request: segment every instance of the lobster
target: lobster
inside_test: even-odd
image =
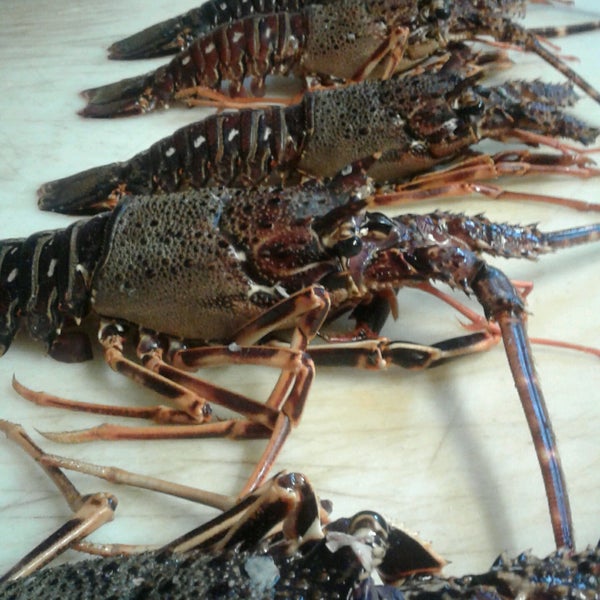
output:
[[[542,45],[536,36],[512,21],[511,17],[524,13],[524,0],[510,2],[461,0],[457,2],[430,0],[425,2],[388,0],[331,0],[306,5],[294,10],[284,7],[277,12],[250,15],[223,25],[196,38],[169,63],[150,73],[81,92],[89,102],[80,114],[90,117],[105,117],[139,114],[168,106],[182,96],[189,99],[197,87],[201,96],[206,88],[220,90],[224,81],[229,81],[229,93],[236,97],[245,91],[244,80],[249,77],[252,94],[264,96],[266,76],[294,74],[301,77],[315,77],[320,81],[360,81],[369,77],[386,78],[395,72],[406,70],[457,42],[486,34],[500,42],[508,42],[538,54],[600,103],[600,93]]]
[[[318,485],[342,503],[345,515],[378,502],[390,516],[411,513],[410,521],[429,531],[458,574],[487,568],[485,559],[502,547],[515,551],[535,542],[536,551],[546,553],[552,544],[549,528],[539,527],[545,516],[544,501],[535,484],[537,468],[515,403],[511,402],[512,383],[497,364],[498,354],[489,354],[429,371],[428,376],[369,373],[323,368],[312,389],[313,398],[304,413],[302,428],[282,450],[281,463],[296,470],[309,469]],[[64,226],[64,219],[37,213],[30,204],[38,183],[75,170],[129,156],[178,127],[193,114],[176,111],[152,119],[96,123],[72,118],[77,99],[71,93],[89,74],[89,66],[94,60],[108,72],[121,66],[100,61],[88,39],[106,39],[106,23],[118,34],[142,14],[147,23],[157,18],[158,6],[134,1],[123,5],[108,1],[95,6],[96,19],[82,18],[80,7],[67,3],[55,12],[25,11],[24,4],[6,5],[1,67],[7,92],[0,97],[3,113],[3,184],[0,192],[3,237],[22,237],[35,230]],[[593,451],[581,451],[583,443],[595,449],[594,358],[580,356],[568,362],[563,352],[543,350],[537,353],[537,365],[554,398],[572,400],[550,406],[570,481],[571,497],[583,500],[573,506],[575,525],[582,532],[595,530],[598,488]],[[9,392],[10,378],[15,372],[40,389],[55,389],[57,375],[68,375],[61,390],[73,397],[119,398],[123,402],[141,402],[136,387],[123,384],[97,360],[63,369],[43,357],[33,363],[35,347],[22,336],[0,362],[1,379],[4,383],[3,414],[43,429],[64,429],[82,423],[83,417],[58,411],[36,411]],[[589,248],[546,258],[536,266],[535,318],[530,321],[531,334],[551,323],[553,336],[596,343],[598,335],[593,311],[598,296],[594,291],[596,274]],[[172,477],[212,478],[211,486],[232,494],[242,485],[243,468],[263,449],[257,443],[239,444],[216,440],[207,445],[132,443],[77,446],[69,449],[78,458],[98,453],[128,465],[140,460],[152,471],[170,470]],[[10,448],[0,456],[3,486],[0,515],[19,527],[19,536],[5,536],[0,552],[3,565],[30,546],[33,535],[57,513],[51,499],[11,455]],[[414,290],[399,295],[401,313],[415,315],[415,319],[401,319],[402,332],[389,321],[384,331],[392,338],[433,340],[454,335],[452,316],[437,309],[433,300]],[[151,519],[153,528],[170,528],[182,513],[171,514],[149,503],[131,516],[123,500],[119,525],[131,533]],[[594,180],[571,183],[560,178],[548,181],[538,176],[535,191],[596,199],[598,186]],[[485,210],[500,221],[540,221],[539,208],[511,203],[489,203]],[[242,377],[247,389],[260,388],[264,373],[234,368],[211,372],[211,379],[226,385]],[[542,218],[547,228],[558,229],[576,224],[579,217],[560,210],[544,209]],[[592,39],[568,38],[564,52],[591,57]],[[461,211],[481,212],[481,200],[461,200]],[[531,266],[514,264],[511,273],[521,278],[531,278]],[[40,71],[46,76],[24,85],[20,74]],[[31,37],[23,48],[23,28],[46,33]],[[580,105],[592,122],[594,108],[584,100]],[[578,8],[594,11],[591,0],[577,0]],[[498,438],[511,440],[506,454],[501,454]],[[21,510],[25,492],[30,492],[34,503]],[[456,531],[465,532],[465,544],[457,544]],[[45,50],[46,36],[52,36],[52,53]],[[169,4],[170,10],[184,10],[183,2]],[[525,59],[520,77],[531,77]],[[79,48],[80,60],[72,61],[73,48]],[[54,76],[52,68],[58,61],[61,76]],[[431,201],[423,210],[433,210],[438,204]],[[486,390],[484,404],[477,390]]]
[[[66,229],[3,242],[0,248],[0,281],[3,312],[0,324],[0,349],[6,351],[22,322],[34,338],[46,343],[52,356],[67,361],[87,359],[79,330],[71,329],[92,311],[101,318],[98,336],[110,367],[169,398],[178,408],[143,409],[87,406],[32,392],[15,381],[16,391],[35,402],[115,415],[152,418],[161,423],[177,423],[180,427],[131,428],[107,425],[81,432],[51,434],[56,442],[101,439],[226,436],[232,438],[270,438],[266,448],[243,491],[250,492],[264,480],[283,443],[300,418],[314,373],[313,360],[327,364],[347,364],[376,369],[395,364],[417,370],[488,347],[496,340],[485,331],[427,346],[386,340],[378,335],[391,309],[396,314],[394,296],[399,287],[423,286],[427,281],[439,281],[474,294],[488,318],[499,325],[512,373],[531,429],[546,488],[557,546],[573,544],[569,507],[560,464],[525,331],[525,308],[518,292],[502,272],[479,258],[481,251],[495,256],[532,258],[552,250],[599,239],[600,224],[545,234],[535,228],[494,224],[483,218],[438,212],[427,215],[401,215],[394,218],[364,211],[371,188],[368,181],[357,188],[358,173],[352,172],[327,187],[313,181],[301,187],[258,191],[206,189],[193,192],[126,199],[112,212],[72,224]],[[223,364],[269,365],[282,371],[265,405],[187,374],[187,370]],[[333,337],[342,343],[307,348],[324,324],[348,313],[356,320],[356,328]],[[223,405],[242,415],[243,419],[211,421],[210,403]],[[279,330],[293,328],[289,346],[256,345]],[[125,357],[125,341],[135,336],[141,365]]]
[[[124,193],[142,194],[218,184],[240,186],[262,183],[297,184],[302,172],[314,177],[331,177],[350,164],[379,152],[382,156],[369,167],[369,175],[379,183],[404,181],[404,197],[411,200],[423,196],[463,193],[473,188],[471,181],[505,173],[516,174],[554,171],[584,177],[598,173],[589,166],[587,157],[570,148],[559,155],[535,154],[516,151],[457,165],[455,175],[452,169],[412,182],[410,177],[453,159],[469,157],[471,146],[483,139],[503,140],[514,138],[529,144],[557,144],[548,137],[562,136],[587,144],[596,140],[599,131],[563,111],[564,107],[572,104],[576,97],[569,85],[517,81],[489,87],[478,85],[475,79],[464,76],[447,63],[437,74],[429,72],[383,81],[367,81],[345,88],[308,93],[295,105],[217,114],[182,128],[126,161],[97,167],[43,185],[38,192],[38,204],[43,210],[87,214],[111,208]],[[489,193],[495,197],[501,195],[495,190]]]
[[[67,522],[19,561],[0,578],[0,595],[10,597],[19,589],[32,593],[31,584],[38,588],[49,573],[33,574],[68,549],[106,556],[127,555],[115,559],[114,567],[120,571],[137,562],[148,577],[154,561],[163,559],[168,565],[168,575],[163,571],[159,578],[167,580],[186,565],[196,564],[193,568],[215,568],[215,573],[206,578],[202,589],[194,590],[202,597],[218,597],[235,582],[240,591],[268,592],[272,588],[290,593],[297,586],[310,584],[311,592],[326,597],[347,596],[339,590],[357,590],[366,586],[371,572],[376,571],[385,582],[392,583],[413,573],[436,573],[447,563],[426,544],[413,535],[387,524],[382,516],[372,511],[362,511],[354,516],[330,522],[331,502],[321,500],[304,474],[283,472],[277,474],[255,491],[238,500],[192,488],[186,488],[121,470],[110,469],[112,482],[138,485],[169,495],[186,496],[222,509],[220,515],[172,540],[157,550],[136,556],[150,547],[106,546],[87,541],[89,535],[115,516],[117,497],[105,492],[82,495],[63,472],[65,468],[106,478],[106,468],[47,454],[33,442],[22,427],[0,419],[0,429],[43,468],[67,501],[74,513]],[[87,582],[78,581],[77,569],[72,580],[52,588],[62,587],[61,593],[70,595],[72,587],[80,596],[84,592],[107,598],[109,589],[98,589],[93,572],[98,563],[91,562]],[[116,574],[99,585],[106,586],[120,597],[126,597],[131,584],[138,595],[144,593],[140,581],[124,584]],[[236,567],[225,580],[216,565],[234,564],[241,560],[246,565],[235,577]],[[154,586],[150,580],[144,586]]]
[[[269,2],[253,0],[249,2],[220,2],[209,0],[201,5],[175,17],[160,22],[114,43],[108,49],[110,59],[119,60],[127,60],[159,57],[176,53],[188,48],[197,38],[212,31],[218,27],[252,15],[296,11],[310,4],[324,4],[326,0],[320,2],[303,0],[273,0]],[[550,38],[557,28],[537,28],[531,31]],[[448,6],[438,2],[439,17],[444,18],[444,9],[448,10]],[[552,4],[552,0],[532,0],[536,3]],[[559,35],[567,35],[568,28],[559,28]],[[508,15],[509,17],[522,14],[522,8]],[[590,30],[589,26],[584,29],[580,24],[577,31]],[[515,3],[513,9],[520,5]]]
[[[527,552],[512,560],[501,554],[486,573],[449,579],[438,574],[445,563],[429,546],[400,529],[388,525],[382,516],[371,511],[363,511],[352,517],[328,522],[329,503],[320,502],[306,477],[297,473],[280,473],[254,493],[229,507],[219,516],[157,550],[62,565],[31,574],[39,547],[4,575],[0,584],[2,598],[26,600],[43,596],[51,599],[126,597],[168,592],[170,598],[211,597],[245,598],[334,597],[364,600],[400,600],[404,598],[470,598],[478,596],[533,599],[541,596],[561,599],[575,596],[595,600],[600,597],[598,584],[600,545],[578,553],[562,549],[541,560]],[[77,464],[43,453],[19,426],[0,420],[1,428],[43,466],[61,489],[60,480],[66,480],[62,468],[88,471],[93,465]],[[84,521],[78,513],[60,531],[54,545]],[[385,583],[377,585],[370,576],[376,570]],[[93,545],[86,541],[79,549],[91,550]],[[90,497],[105,500],[98,492]]]

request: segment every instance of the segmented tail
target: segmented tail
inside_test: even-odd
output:
[[[306,138],[310,132],[310,97],[298,105],[218,114],[181,128],[127,161],[100,166],[68,177],[44,184],[38,191],[38,204],[41,209],[70,214],[91,214],[113,208],[124,194],[143,195],[158,191],[171,192],[190,188],[200,188],[212,185],[244,186],[266,182],[272,176],[274,183],[279,181],[296,166]]]
[[[129,78],[110,84],[82,91],[81,95],[88,100],[88,105],[78,113],[86,117],[103,118],[117,116],[127,116],[149,112],[160,106],[165,106],[173,94],[160,94],[160,87],[155,85],[155,81],[165,68],[143,75]]]
[[[89,311],[89,288],[92,273],[101,255],[107,216],[102,215],[93,219],[78,221],[66,229],[36,233],[26,238],[0,241],[0,356],[8,350],[22,322],[33,338],[47,344],[50,354],[56,358],[67,361],[83,360],[89,356],[88,346],[81,346],[81,334],[61,336],[63,326],[79,322]]]
[[[224,24],[255,14],[265,14],[275,12],[293,12],[309,4],[314,4],[315,0],[246,0],[242,2],[234,0],[209,0],[198,7],[178,16],[156,24],[112,44],[109,49],[109,58],[123,60],[157,57],[176,53],[186,48],[198,37],[207,33]]]
[[[244,18],[199,37],[186,49],[180,53],[167,64],[148,74],[81,92],[89,103],[79,114],[88,117],[113,117],[140,114],[164,107],[175,101],[178,92],[200,87],[220,90],[224,81],[230,82],[229,93],[235,97],[243,90],[244,78],[251,77],[252,91],[257,95],[264,93],[264,81],[266,76],[275,73],[285,75],[298,65],[304,52],[309,25],[309,18],[306,12],[282,12]]]

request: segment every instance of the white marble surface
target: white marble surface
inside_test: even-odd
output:
[[[409,373],[394,369],[381,374],[322,368],[318,375],[301,423],[284,448],[275,467],[304,471],[323,496],[334,500],[335,516],[366,508],[377,510],[433,540],[438,551],[452,561],[450,573],[484,569],[500,550],[549,552],[552,542],[543,489],[531,442],[501,347],[488,353],[425,373]],[[95,165],[126,158],[199,115],[183,109],[138,118],[106,121],[83,120],[74,113],[83,106],[79,90],[145,71],[154,63],[119,63],[106,60],[105,48],[112,42],[139,28],[182,11],[190,6],[183,0],[153,2],[102,0],[93,4],[80,2],[24,0],[0,5],[0,237],[25,236],[35,231],[66,226],[70,218],[37,211],[35,190],[42,183]],[[241,443],[213,441],[101,443],[65,447],[44,440],[34,431],[79,428],[98,423],[100,419],[29,406],[10,387],[13,372],[28,386],[84,400],[142,404],[156,400],[109,370],[100,359],[81,365],[63,365],[44,356],[41,348],[22,335],[0,362],[0,417],[19,422],[49,451],[104,464],[110,464],[226,493],[235,493],[263,448],[262,442]],[[535,353],[567,474],[579,544],[595,543],[600,535],[599,363],[596,357],[537,346]],[[589,246],[548,257],[537,263],[503,263],[510,277],[533,280],[536,286],[530,298],[530,334],[600,346],[598,246]],[[68,516],[68,508],[39,469],[7,441],[0,442],[0,572]],[[116,489],[121,502],[115,521],[93,536],[96,541],[163,542],[213,514],[201,507],[135,490]],[[388,335],[427,342],[458,334],[460,330],[453,312],[418,293],[400,293],[401,319],[388,329]],[[548,206],[475,200],[435,203],[417,208],[428,211],[438,206],[485,213],[497,219],[525,222],[539,221],[548,229],[593,222],[599,217]],[[561,40],[562,52],[582,58],[573,65],[599,88],[598,55],[600,32]],[[538,178],[529,182],[509,181],[504,185],[600,201],[600,183]],[[577,0],[575,8],[532,7],[529,23],[569,23],[599,16],[596,0]],[[240,379],[240,387],[264,397],[269,380],[262,371],[227,369],[213,375],[218,382]],[[520,55],[518,75],[557,80],[561,77],[535,57]],[[576,110],[600,126],[600,108],[585,97]],[[85,477],[73,478],[84,492],[112,488],[108,484]]]

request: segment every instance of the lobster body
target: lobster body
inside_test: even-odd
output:
[[[346,533],[348,526],[354,519],[339,519],[326,526],[323,539],[305,541],[296,553],[288,556],[277,543],[248,544],[242,549],[226,549],[214,554],[201,549],[182,554],[157,551],[131,555],[81,561],[52,567],[19,580],[0,583],[2,597],[33,600],[43,596],[51,600],[75,600],[82,597],[98,600],[113,596],[134,597],[165,589],[173,600],[226,597],[233,600],[250,598],[267,600],[305,597],[318,598],[353,598],[357,600],[442,600],[450,595],[458,600],[469,600],[475,597],[533,600],[538,598],[598,600],[600,593],[598,578],[600,567],[600,546],[579,552],[559,550],[541,559],[526,552],[513,559],[499,557],[487,572],[454,577],[432,574],[431,561],[425,562],[422,551],[416,558],[412,553],[416,544],[406,544],[407,535],[391,526],[384,544],[384,560],[394,566],[410,559],[415,574],[393,584],[376,584],[370,573],[377,562],[368,555],[376,553],[376,544],[358,532]],[[335,538],[341,534],[345,539],[341,545]],[[371,561],[365,565],[365,555]],[[372,517],[382,519],[373,512]]]
[[[317,280],[333,267],[320,263],[324,258],[304,221],[315,211],[331,208],[348,200],[348,194],[336,196],[323,189],[294,191],[282,192],[284,199],[279,210],[279,197],[274,189],[261,193],[214,189],[163,196],[126,198],[116,211],[76,222],[66,229],[35,234],[25,239],[13,239],[0,242],[0,294],[2,310],[0,337],[3,353],[7,350],[22,320],[33,338],[52,346],[65,325],[80,322],[92,309],[99,314],[130,321],[174,336],[205,340],[227,340],[243,324],[286,295],[283,284],[298,289]],[[294,244],[294,259],[306,265],[314,261],[318,266],[297,276],[292,265],[286,266],[290,273],[286,278],[285,255],[277,262],[261,256],[271,252],[269,236],[259,239],[244,232],[258,228],[262,234],[275,226],[274,239],[289,238]]]
[[[222,581],[231,582],[226,594],[233,600],[249,598],[282,599],[305,595],[310,580],[310,591],[323,597],[350,597],[359,600],[442,600],[450,595],[458,600],[467,600],[481,596],[497,598],[532,600],[543,597],[565,600],[577,597],[587,600],[598,600],[600,596],[597,574],[600,569],[600,548],[590,548],[578,553],[558,551],[542,559],[525,553],[514,559],[495,562],[487,572],[454,577],[416,575],[395,586],[376,584],[372,578],[362,576],[364,571],[349,545],[331,554],[324,540],[315,544],[307,551],[292,558],[258,552],[225,552],[215,556],[200,552],[184,557],[154,553],[66,564],[49,569],[23,580],[2,584],[0,592],[4,591],[8,598],[34,599],[42,596],[58,600],[76,600],[85,590],[86,598],[101,600],[113,593],[124,595],[159,589],[168,589],[173,600],[190,600],[201,595],[217,597],[223,593]],[[257,586],[253,563],[267,569],[270,565],[281,577],[261,590]]]
[[[221,26],[246,17],[277,12],[295,12],[309,5],[330,3],[336,0],[252,0],[244,2],[210,0],[184,14],[157,24],[112,45],[109,49],[109,57],[115,59],[132,59],[159,56],[177,52],[190,46],[199,37],[208,33]],[[507,1],[489,0],[475,4],[470,0],[450,2],[443,0],[416,3],[410,0],[388,5],[401,13],[411,12],[412,21],[406,18],[406,25],[414,24],[413,41],[426,34],[434,41],[436,30],[438,34],[438,44],[443,42],[443,34],[451,30],[482,33],[481,29],[485,27],[491,33],[506,27],[510,18],[525,16],[525,0],[511,0]],[[376,7],[376,1],[370,4]],[[383,7],[386,3],[378,2]]]
[[[170,104],[182,98],[203,97],[205,88],[221,89],[223,81],[230,81],[229,93],[238,95],[244,92],[244,79],[250,76],[252,93],[263,95],[266,75],[276,74],[318,77],[324,83],[389,77],[392,73],[405,71],[435,55],[456,48],[456,43],[485,36],[534,52],[600,102],[599,92],[541,44],[534,32],[526,30],[511,19],[525,14],[524,0],[501,1],[496,0],[447,2],[438,0],[415,1],[411,0],[330,0],[326,2],[270,3],[255,7],[254,3],[246,2],[247,7],[232,11],[242,15],[238,20],[231,20],[232,10],[226,1],[218,12],[206,7],[208,22],[190,26],[190,21],[198,22],[204,6],[190,18],[186,15],[133,37],[131,48],[125,39],[123,54],[117,46],[116,57],[142,56],[146,46],[152,54],[158,48],[184,48],[171,62],[150,73],[84,91],[83,96],[89,101],[81,114],[91,117],[107,117],[144,113]]]
[[[512,21],[513,16],[523,16],[525,4],[522,0],[473,2],[468,0],[453,3],[428,0],[424,2],[387,0],[337,0],[304,4],[298,8],[273,5],[274,12],[250,14],[212,29],[208,26],[169,63],[150,73],[83,91],[88,104],[80,114],[91,117],[107,117],[145,113],[170,104],[182,98],[203,97],[206,88],[220,89],[224,81],[230,81],[229,92],[234,96],[245,92],[244,80],[249,77],[252,92],[256,95],[264,95],[266,76],[275,74],[317,78],[326,83],[389,77],[392,73],[406,71],[416,64],[456,46],[456,42],[485,36],[535,52],[599,101],[600,97],[597,91],[542,45],[534,34]],[[182,42],[180,35],[176,35],[175,46]],[[223,17],[228,19],[226,2]],[[188,29],[182,21],[179,28]]]
[[[369,186],[356,192],[336,190],[310,182],[299,188],[251,190],[208,189],[164,195],[125,198],[115,211],[77,222],[65,230],[35,234],[25,240],[7,240],[0,244],[0,274],[3,314],[1,337],[5,352],[23,319],[32,337],[52,345],[66,324],[79,322],[89,311],[183,339],[229,342],[240,327],[289,295],[313,284],[323,285],[332,298],[332,316],[370,303],[381,291],[433,278],[471,289],[463,271],[441,262],[439,255],[450,248],[474,256],[466,262],[471,266],[479,250],[508,257],[532,257],[553,247],[537,229],[494,225],[481,217],[471,218],[443,213],[422,216],[406,215],[390,220],[377,213],[364,213],[361,197],[373,189]]]
[[[220,89],[223,81],[230,81],[229,91],[234,97],[242,92],[245,78],[251,77],[253,94],[263,95],[266,75],[324,76],[336,79],[352,79],[378,50],[381,45],[391,34],[395,21],[414,21],[418,16],[417,7],[410,5],[401,11],[389,9],[385,3],[358,3],[354,0],[338,0],[330,3],[308,5],[298,11],[290,12],[285,11],[258,15],[232,22],[198,38],[168,64],[150,73],[83,92],[90,104],[82,111],[83,116],[100,117],[141,113],[167,106],[175,100],[177,92],[196,87]]]
[[[136,194],[218,185],[241,186],[263,183],[292,185],[298,182],[303,172],[317,178],[331,176],[350,164],[380,152],[380,158],[369,168],[369,175],[379,182],[398,181],[464,154],[471,145],[485,138],[504,139],[517,129],[543,135],[568,137],[584,143],[591,143],[599,132],[562,111],[576,99],[570,86],[545,84],[538,82],[511,82],[487,88],[445,66],[438,74],[426,73],[383,81],[363,82],[350,87],[309,93],[296,105],[217,114],[182,128],[127,161],[102,166],[43,185],[38,192],[40,208],[61,212],[88,213],[112,207],[124,191]]]

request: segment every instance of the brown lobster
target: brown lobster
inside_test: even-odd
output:
[[[236,13],[253,12],[199,35],[168,64],[151,73],[83,91],[88,104],[80,113],[86,117],[103,117],[138,114],[169,106],[181,96],[190,100],[190,91],[199,88],[200,97],[206,88],[220,90],[224,81],[229,81],[229,94],[236,96],[244,92],[244,79],[250,78],[252,94],[264,96],[266,76],[294,74],[303,77],[315,77],[320,81],[360,81],[369,77],[386,78],[395,72],[404,71],[460,41],[490,36],[498,42],[507,43],[535,52],[600,103],[600,93],[539,42],[535,34],[514,23],[511,17],[524,14],[525,0],[462,0],[451,2],[447,0],[329,0],[322,2],[274,6],[270,3],[257,13],[251,3]],[[226,2],[219,18],[227,19],[231,13]],[[209,5],[200,12],[215,12]]]
[[[112,44],[109,49],[109,59],[126,60],[157,57],[176,53],[187,48],[200,36],[208,33],[218,27],[249,16],[279,12],[291,12],[296,11],[310,4],[324,4],[332,0],[251,0],[247,2],[209,0],[201,5],[173,18],[167,19]],[[431,2],[423,7],[423,12],[428,11],[432,16],[437,12],[439,18],[443,21],[445,11],[452,11],[453,7],[446,2]],[[505,3],[508,17],[519,15],[524,12],[524,4],[517,2],[512,2],[513,13],[508,12],[509,3]],[[558,30],[563,35],[569,30],[562,28],[545,28],[530,30],[548,37]],[[532,3],[553,4],[552,0],[531,0]],[[579,31],[596,28],[587,24],[578,26]],[[482,10],[494,11],[495,6],[481,6]]]
[[[488,87],[477,84],[477,78],[465,77],[448,63],[437,73],[428,72],[384,81],[367,81],[344,88],[306,93],[300,103],[286,107],[273,107],[218,114],[184,127],[126,161],[98,167],[43,185],[38,192],[40,208],[51,211],[86,214],[111,208],[124,193],[143,194],[158,191],[166,192],[217,184],[240,186],[262,183],[298,183],[303,172],[314,177],[330,177],[352,163],[379,153],[379,159],[370,166],[369,175],[379,182],[404,182],[403,195],[407,199],[473,191],[472,181],[507,174],[555,172],[584,177],[596,174],[586,156],[551,139],[563,136],[586,144],[595,141],[599,131],[563,111],[577,99],[569,85],[516,81]],[[426,176],[422,181],[409,178],[453,159],[472,157],[471,146],[486,138],[497,140],[517,139],[531,145],[546,144],[564,149],[561,155],[550,155],[513,151],[456,165],[457,169]],[[501,196],[491,185],[489,195]]]
[[[247,492],[263,481],[289,432],[300,418],[313,375],[313,361],[377,368],[392,364],[418,369],[490,346],[495,339],[487,333],[478,333],[428,346],[389,341],[379,336],[398,288],[440,281],[474,294],[489,320],[497,322],[533,437],[545,482],[557,545],[573,545],[568,502],[559,460],[525,332],[525,309],[518,292],[502,272],[481,260],[479,252],[508,257],[533,257],[551,250],[599,238],[600,225],[542,235],[536,228],[493,224],[483,218],[435,212],[429,215],[402,215],[392,219],[378,213],[364,212],[365,202],[355,192],[337,191],[312,183],[300,188],[254,191],[209,189],[192,193],[130,198],[115,210],[56,232],[36,234],[25,240],[5,240],[0,248],[0,282],[4,311],[0,325],[0,342],[5,352],[23,321],[33,337],[48,344],[51,355],[67,361],[88,358],[72,325],[81,321],[91,310],[101,317],[99,336],[107,362],[115,369],[170,398],[179,409],[151,409],[93,408],[111,414],[144,417],[181,426],[141,429],[106,426],[78,433],[51,434],[59,442],[99,439],[224,436],[236,438],[269,437],[269,443],[245,488]],[[282,372],[265,405],[185,374],[186,370],[205,366],[239,363],[274,366]],[[336,337],[343,343],[306,349],[323,324],[349,312],[357,322],[356,329]],[[212,422],[209,402],[225,405],[245,418]],[[257,345],[277,331],[292,328],[293,333],[288,347]],[[138,336],[137,352],[143,367],[124,356],[124,341]],[[14,383],[21,394],[41,403],[64,405],[62,400],[33,393]],[[355,172],[343,176],[344,186],[355,185]],[[205,346],[205,342],[219,342],[221,346]]]
[[[560,599],[576,596],[588,600],[599,600],[600,546],[576,553],[562,549],[541,560],[527,552],[511,560],[501,554],[487,572],[458,578],[437,575],[445,563],[427,544],[388,523],[380,514],[364,510],[349,518],[329,519],[330,503],[320,501],[305,475],[281,472],[240,502],[189,488],[187,497],[217,505],[225,512],[158,549],[136,548],[119,557],[113,554],[124,547],[101,547],[86,541],[77,541],[114,514],[116,499],[100,492],[83,497],[61,471],[68,469],[96,475],[118,482],[182,496],[182,487],[138,476],[125,471],[105,468],[45,454],[20,427],[0,419],[0,428],[44,468],[75,512],[68,522],[0,578],[0,595],[4,598],[74,600],[83,596],[91,600],[115,596],[126,597],[166,592],[175,600],[193,597],[264,598],[284,598],[300,596],[353,598],[359,600],[441,599],[449,594],[461,600],[479,596],[530,600],[544,596]],[[64,565],[31,574],[67,547],[89,552],[100,551],[106,558]],[[376,584],[370,574],[377,572],[385,584]]]

